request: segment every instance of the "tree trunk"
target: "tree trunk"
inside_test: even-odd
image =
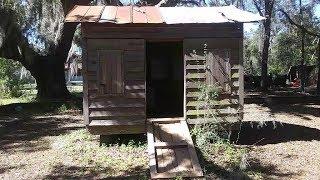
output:
[[[268,80],[268,59],[270,42],[271,28],[271,21],[273,5],[273,2],[265,0],[265,15],[266,19],[264,23],[263,22],[264,28],[264,32],[263,47],[261,59],[261,83],[262,91],[264,91],[264,92],[268,90],[269,83]]]
[[[36,80],[37,84],[37,88],[38,92],[37,97],[41,99],[52,99],[67,98],[71,96],[66,86],[64,67],[64,64],[67,58],[70,49],[77,24],[71,23],[65,23],[63,29],[62,36],[58,46],[50,55],[46,56],[35,57],[30,69],[31,74],[33,75]]]
[[[306,81],[305,68],[305,32],[302,30],[301,48],[301,65],[300,72],[301,78],[300,76],[301,80],[301,91],[304,92],[305,92]]]
[[[317,94],[320,95],[320,39],[319,37],[318,44],[318,72],[317,87]]]
[[[58,45],[55,49],[51,49],[49,55],[45,56],[40,56],[28,45],[27,40],[23,35],[19,26],[15,21],[11,21],[8,23],[0,23],[0,26],[10,27],[11,31],[10,30],[6,36],[5,41],[2,48],[0,46],[0,53],[4,58],[13,59],[22,63],[24,67],[29,70],[36,80],[38,93],[37,96],[43,99],[50,99],[65,98],[71,95],[70,94],[66,86],[65,81],[64,64],[71,46],[75,30],[76,30],[77,24],[73,23],[64,23],[62,35],[58,43]],[[65,12],[60,12],[66,14],[75,4],[84,5],[88,5],[90,2],[90,0],[60,0],[63,5],[63,11]],[[9,18],[15,17],[15,12],[11,10],[7,11],[0,12],[4,19]],[[17,45],[22,49],[20,50],[16,49]]]
[[[61,99],[70,97],[70,94],[66,86],[64,72],[64,60],[60,59],[60,60],[55,57],[39,57],[39,59],[34,61],[36,62],[33,65],[29,70],[36,80],[37,84],[37,91],[38,89],[37,97],[41,99]]]

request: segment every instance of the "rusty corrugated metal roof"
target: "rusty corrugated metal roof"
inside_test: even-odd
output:
[[[100,22],[110,22],[119,24],[134,23],[164,23],[164,22],[160,13],[158,9],[158,8],[152,6],[146,7],[133,7],[131,10],[131,6],[106,6],[103,12],[99,21]]]
[[[145,24],[149,23],[152,24],[159,24],[163,23],[168,24],[175,24],[198,23],[210,23],[245,22],[253,22],[258,21],[266,19],[257,14],[255,14],[241,10],[233,6],[213,7],[161,7],[149,6],[135,7],[131,8],[130,6],[76,6],[66,17],[66,22],[101,22],[99,23],[107,22],[119,24],[126,24],[130,23]]]

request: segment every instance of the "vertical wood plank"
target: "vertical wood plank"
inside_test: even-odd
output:
[[[244,104],[244,75],[243,58],[243,36],[240,40],[239,38],[239,66],[240,64],[239,69],[239,101],[241,113],[240,114],[240,120],[244,119],[243,118],[243,112],[242,112]],[[243,23],[241,28],[242,32],[242,37],[243,35]]]
[[[88,88],[88,84],[87,67],[88,60],[87,47],[87,40],[88,39],[84,38],[81,40],[83,41],[82,52],[82,62],[83,70],[82,68],[83,82],[83,114],[85,125],[89,125],[90,121],[89,120],[89,110]],[[82,30],[83,32],[83,29]]]
[[[121,54],[121,56],[117,59],[116,68],[115,67],[116,71],[116,78],[117,76],[116,81],[117,81],[116,86],[116,93],[118,94],[122,93],[124,79],[123,76],[123,71],[122,64],[123,54]]]
[[[162,149],[156,149],[157,168],[157,172],[160,173],[165,172],[165,166],[164,157],[164,153]],[[160,128],[158,124],[155,123],[153,124],[155,136],[155,142],[162,142],[161,136],[160,133]]]
[[[157,155],[155,151],[154,140],[155,142],[154,134],[154,130],[153,125],[151,122],[149,125],[148,123],[147,130],[148,147],[149,165],[150,171],[151,177],[152,177],[156,176],[157,172],[157,164],[156,159]]]

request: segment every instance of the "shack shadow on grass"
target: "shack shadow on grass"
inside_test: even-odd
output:
[[[255,121],[247,121],[242,123],[240,133],[237,129],[231,133],[231,141],[237,144],[244,145],[260,145],[273,144],[292,141],[305,141],[320,140],[320,130],[303,126],[274,121],[257,122]]]
[[[147,138],[146,134],[118,134],[116,135],[100,135],[100,146],[103,145],[121,144],[125,144],[126,145],[130,144],[131,145],[138,146],[142,144],[146,144],[147,142]]]
[[[263,106],[267,107],[272,111],[270,112],[274,114],[277,113],[285,113],[292,114],[298,116],[299,116],[305,120],[312,120],[309,118],[305,116],[313,116],[319,118],[320,118],[320,108],[312,105],[319,105],[319,103],[296,103],[294,104],[284,104],[286,105],[278,104],[263,104]]]

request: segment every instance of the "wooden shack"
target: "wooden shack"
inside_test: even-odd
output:
[[[83,42],[83,76],[84,80],[83,101],[83,108],[85,123],[90,132],[101,135],[116,134],[133,134],[146,132],[146,123],[148,119],[167,118],[182,118],[190,124],[203,123],[204,119],[200,117],[206,110],[197,108],[202,102],[197,100],[199,93],[199,83],[219,85],[223,91],[219,97],[219,102],[214,108],[218,118],[225,120],[237,121],[242,119],[242,110],[244,101],[243,70],[243,23],[263,20],[261,16],[240,10],[232,6],[220,7],[135,7],[125,6],[121,7],[113,6],[76,6],[66,17],[66,22],[75,23],[81,23]]]
[[[83,42],[83,73],[84,85],[83,108],[85,123],[90,132],[101,135],[147,133],[150,173],[152,179],[181,177],[202,177],[203,175],[189,131],[188,124],[205,123],[209,119],[205,117],[209,111],[215,114],[213,118],[223,121],[241,121],[242,115],[244,91],[243,78],[243,23],[261,20],[264,19],[258,15],[242,11],[232,6],[222,7],[141,7],[91,6],[77,6],[66,16],[66,22],[75,23],[81,23]],[[215,105],[204,108],[202,104],[206,103],[198,98],[201,94],[202,85],[211,85],[222,90]]]

